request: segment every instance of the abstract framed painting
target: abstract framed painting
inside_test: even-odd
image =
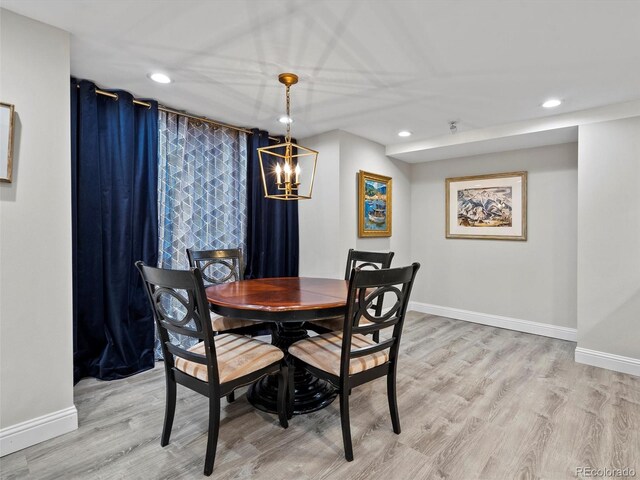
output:
[[[392,178],[385,176],[363,171],[358,172],[358,227],[359,237],[390,237],[392,234]]]
[[[446,238],[455,238],[526,241],[527,237],[527,172],[512,172],[506,173],[461,177],[446,178]]]

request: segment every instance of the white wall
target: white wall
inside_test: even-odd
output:
[[[574,143],[497,153],[411,165],[412,203],[411,257],[422,264],[412,295],[412,301],[443,307],[575,329],[576,325],[577,161],[577,145]],[[528,170],[528,241],[445,239],[445,178],[452,177]],[[535,333],[558,334],[552,330]]]
[[[16,121],[13,183],[0,185],[0,452],[4,454],[76,428],[78,419],[73,404],[71,226],[69,54],[69,33],[0,9],[0,100],[16,105]]]
[[[384,146],[344,131],[333,131],[299,141],[302,145],[319,151],[316,183],[312,200],[299,202],[300,242],[300,275],[343,278],[348,248],[375,251],[395,251],[393,264],[398,266],[410,263],[410,165],[386,156]],[[360,169],[392,177],[393,181],[392,194],[392,236],[379,238],[359,238],[357,222],[357,173]]]
[[[341,248],[339,231],[340,219],[340,190],[337,185],[340,177],[340,133],[337,129],[327,133],[302,140],[298,143],[304,146],[319,151],[312,199],[298,201],[299,212],[300,264],[299,275],[326,278],[342,278],[344,267],[344,260],[338,254]]]
[[[637,198],[640,191],[640,116],[627,119],[582,126],[579,131],[578,303],[578,348],[575,359],[582,353],[585,363],[592,363],[584,354],[598,357],[614,355],[636,359],[635,374],[640,376],[640,211]]]

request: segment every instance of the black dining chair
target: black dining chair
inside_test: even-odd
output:
[[[199,269],[202,274],[203,281],[206,287],[244,279],[244,263],[241,249],[196,250],[186,249],[187,256],[190,267]],[[211,317],[212,325],[215,332],[237,333],[257,335],[268,332],[263,323],[254,321],[220,316],[212,312]]]
[[[347,303],[347,311],[343,319],[343,331],[330,332],[296,342],[287,349],[295,362],[317,377],[327,380],[337,388],[340,399],[340,411],[345,457],[348,461],[353,461],[349,414],[349,398],[351,389],[383,376],[387,376],[387,392],[393,430],[397,435],[401,432],[396,393],[396,378],[399,346],[406,312],[414,280],[420,265],[414,262],[411,266],[390,269],[370,270],[353,269],[351,273]],[[395,299],[393,306],[382,315],[370,307],[384,295]],[[377,343],[365,335],[393,326],[393,332],[390,338]],[[363,325],[365,319],[370,322]]]
[[[349,249],[346,265],[345,280],[349,280],[351,272],[354,268],[358,267],[362,269],[385,269],[390,268],[395,252],[381,252],[361,251]],[[317,333],[326,333],[342,329],[344,317],[340,316],[327,319],[309,322],[308,328]],[[383,305],[384,297],[380,297],[380,299],[370,307],[375,310],[376,315],[380,315]],[[374,341],[379,342],[379,330],[373,334]]]
[[[201,271],[205,287],[211,286],[244,279],[244,266],[242,250],[238,249],[196,250],[190,249],[186,250],[188,261],[191,268],[197,268]],[[211,323],[215,333],[235,333],[254,336],[271,334],[270,328],[263,323],[238,318],[226,317],[211,312]],[[227,397],[227,402],[232,403],[235,399],[235,395],[232,391]]]
[[[221,334],[214,336],[210,320],[209,309],[201,273],[197,268],[186,271],[160,269],[146,266],[140,261],[135,264],[141,274],[156,323],[164,357],[166,381],[166,404],[161,446],[166,446],[169,442],[175,413],[177,384],[180,384],[209,398],[208,436],[205,459],[204,474],[209,475],[213,472],[220,419],[220,399],[242,386],[250,384],[267,375],[278,373],[277,407],[279,420],[282,427],[287,428],[288,371],[283,353],[279,348],[246,336],[235,334]],[[185,335],[196,339],[201,342],[188,349],[172,343],[169,332]]]

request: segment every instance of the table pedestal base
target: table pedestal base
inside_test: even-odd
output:
[[[337,394],[335,389],[331,384],[312,375],[302,368],[295,366],[295,362],[293,362],[295,370],[294,377],[295,385],[294,406],[293,411],[294,415],[308,413],[324,408],[334,400]],[[247,397],[250,403],[260,410],[272,413],[277,413],[277,394],[278,384],[276,376],[269,375],[250,386],[247,392]],[[277,325],[272,334],[272,344],[283,350],[290,365],[292,364],[292,359],[287,352],[288,347],[297,341],[308,337],[307,331],[303,328],[302,323],[285,322]]]

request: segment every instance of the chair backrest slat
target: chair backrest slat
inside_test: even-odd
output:
[[[389,349],[389,361],[395,362],[399,346],[403,326],[410,295],[417,271],[421,266],[414,262],[411,266],[373,270],[353,269],[350,275],[347,308],[343,330],[343,337],[341,357],[341,378],[348,376],[350,360]],[[392,337],[372,346],[352,348],[352,335],[360,333],[373,333],[393,326]],[[391,297],[395,300],[391,307],[382,311],[382,300],[384,296]],[[360,325],[362,318],[369,320],[370,324]]]
[[[395,317],[385,322],[383,327],[380,327],[377,323],[369,324],[364,324],[352,327],[352,334],[359,334],[366,335],[374,333],[379,331],[383,328],[388,328],[396,324],[400,320],[396,317]]]
[[[230,249],[208,250],[196,251],[198,250],[187,249],[187,256],[191,268],[196,268],[200,269],[206,286],[222,284],[233,281],[239,281],[244,279],[244,266],[243,257],[241,249]]]
[[[379,352],[391,347],[395,342],[395,338],[390,338],[392,339],[385,340],[372,346],[355,349],[350,351],[350,356],[352,359],[368,355]]]
[[[210,320],[209,306],[206,297],[201,272],[196,268],[186,271],[162,269],[147,266],[140,261],[135,264],[141,274],[149,300],[151,304],[161,342],[166,368],[169,369],[175,366],[175,357],[180,357],[188,360],[207,365],[209,384],[214,385],[219,385],[218,369],[213,332]],[[168,332],[179,333],[203,341],[205,346],[205,356],[191,352],[172,342],[172,337]]]

